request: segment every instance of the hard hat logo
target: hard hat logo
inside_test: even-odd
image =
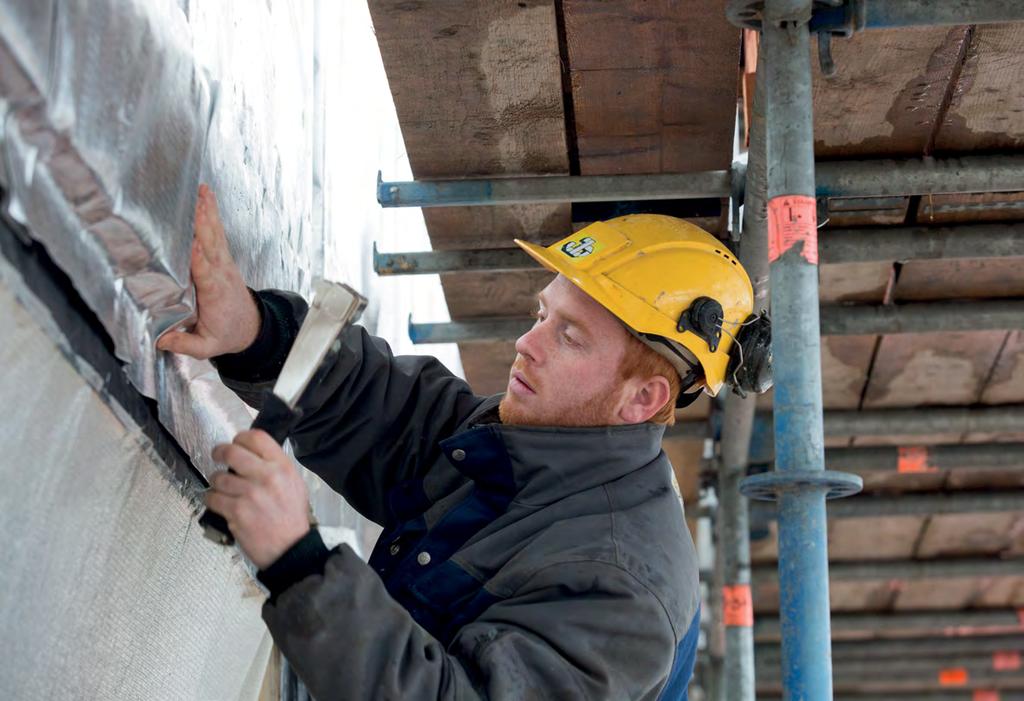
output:
[[[587,236],[578,241],[570,241],[566,243],[561,247],[561,251],[572,258],[580,258],[585,257],[595,252],[597,243],[592,237]]]

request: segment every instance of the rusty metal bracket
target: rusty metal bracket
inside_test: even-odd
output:
[[[811,17],[801,16],[796,9],[799,4],[780,3],[775,17],[767,18],[778,26],[809,23],[810,32],[817,34],[819,61],[822,73],[827,76],[835,75],[836,67],[831,54],[831,41],[833,37],[849,38],[858,31],[869,29],[889,29],[913,26],[942,26],[1024,21],[1024,4],[1016,0],[960,0],[955,3],[944,3],[931,0],[814,0]],[[727,19],[737,26],[760,30],[764,21],[765,0],[732,0],[727,8]]]
[[[865,26],[866,6],[862,0],[814,0],[811,18],[806,18],[795,14],[787,17],[784,7],[782,14],[777,17],[768,18],[764,17],[764,0],[732,0],[727,9],[727,16],[730,22],[740,27],[760,30],[766,19],[777,24],[794,23],[800,24],[809,22],[810,31],[817,34],[819,64],[823,75],[831,77],[836,74],[836,68],[831,52],[831,40],[833,36],[848,38]]]

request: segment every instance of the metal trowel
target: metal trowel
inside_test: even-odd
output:
[[[333,363],[340,349],[339,337],[346,328],[357,320],[366,305],[367,299],[347,285],[318,279],[314,283],[314,298],[273,388],[265,393],[262,406],[251,428],[264,430],[281,445],[302,418],[302,398],[314,377]],[[198,520],[207,538],[223,545],[235,544],[224,517],[207,509]]]

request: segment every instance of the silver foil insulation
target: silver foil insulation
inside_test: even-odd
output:
[[[322,232],[312,229],[313,165],[313,3],[224,1],[0,0],[0,181],[8,194],[6,211],[44,245],[109,333],[135,387],[158,402],[161,419],[205,475],[213,471],[209,449],[249,424],[249,410],[221,384],[209,364],[156,352],[155,341],[163,331],[191,322],[195,303],[188,272],[196,189],[204,181],[216,192],[233,252],[249,285],[307,291],[313,275],[322,274]]]

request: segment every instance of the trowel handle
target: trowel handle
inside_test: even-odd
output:
[[[264,430],[281,445],[302,418],[301,409],[293,409],[272,392],[268,391],[264,393],[263,405],[252,425],[252,429]],[[229,546],[235,542],[224,517],[207,509],[200,517],[199,522],[207,538],[222,545]]]
[[[282,445],[288,436],[296,426],[303,416],[301,409],[289,407],[282,399],[272,392],[266,391],[264,395],[262,407],[253,422],[251,428],[265,431],[278,443]]]

